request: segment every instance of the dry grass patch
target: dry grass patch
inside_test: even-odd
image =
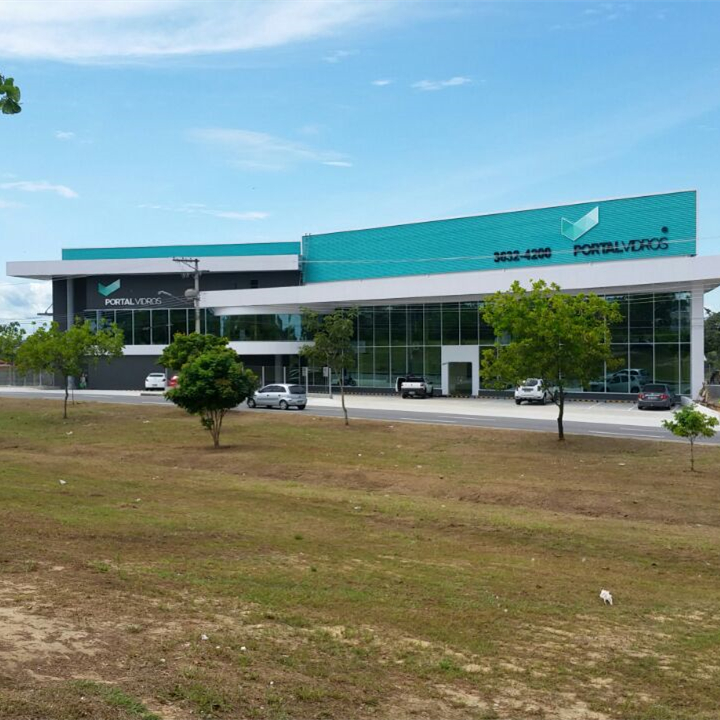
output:
[[[574,437],[561,447],[550,435],[356,421],[346,429],[339,420],[268,412],[234,414],[227,419],[226,448],[214,453],[195,420],[171,408],[77,406],[69,422],[59,420],[56,403],[1,400],[0,421],[0,717],[117,720],[165,718],[477,718],[654,719],[713,718],[720,703],[720,480],[718,448],[699,448],[698,473],[687,473],[684,446]],[[604,608],[597,597],[601,587],[612,589],[617,605]]]

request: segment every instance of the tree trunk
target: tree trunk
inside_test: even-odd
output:
[[[559,411],[557,420],[558,430],[558,441],[564,441],[564,427],[563,423],[564,411],[564,403],[565,399],[564,394],[564,389],[561,387],[558,391],[558,405]]]
[[[63,409],[63,419],[67,419],[67,409],[69,393],[68,385],[69,383],[69,379],[67,376],[65,379],[64,406]]]
[[[212,414],[212,435],[215,449],[219,448],[220,444],[220,436],[223,418],[225,414],[221,411],[219,411]]]
[[[694,463],[694,440],[692,437],[689,438],[690,442],[690,446],[691,466],[691,472],[695,472]]]
[[[341,402],[342,408],[344,415],[344,420],[347,427],[349,424],[348,415],[345,403],[344,385],[344,381],[342,376],[343,372],[341,369],[340,378]]]

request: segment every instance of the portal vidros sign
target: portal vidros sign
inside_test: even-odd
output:
[[[670,193],[560,206],[308,236],[303,237],[303,275],[305,283],[413,275],[426,275],[529,266],[538,266],[631,259],[639,257],[662,257],[694,255],[696,251],[696,191],[682,191]]]

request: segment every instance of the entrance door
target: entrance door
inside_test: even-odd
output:
[[[442,368],[441,372],[442,386],[442,395],[456,395],[477,396],[479,388],[479,350],[477,345],[460,345],[458,346],[442,346],[441,353]]]
[[[468,396],[472,395],[473,388],[472,377],[472,370],[473,364],[470,362],[450,362],[448,365],[448,395],[463,395]]]

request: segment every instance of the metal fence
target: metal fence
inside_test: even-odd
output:
[[[7,365],[2,365],[0,368],[0,386],[23,387],[57,388],[61,386],[52,373],[34,372],[20,373],[12,367]]]

